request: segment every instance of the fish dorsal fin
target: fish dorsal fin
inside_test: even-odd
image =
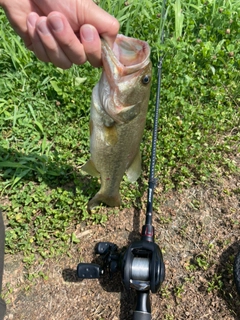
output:
[[[129,181],[131,182],[135,182],[139,177],[141,173],[141,155],[140,150],[139,150],[133,161],[129,167],[126,171],[127,176]]]
[[[92,159],[90,159],[81,167],[81,171],[82,170],[89,174],[93,176],[99,177],[100,175],[100,174],[97,170]]]

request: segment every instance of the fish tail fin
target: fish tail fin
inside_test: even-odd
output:
[[[108,195],[110,196],[98,192],[88,203],[87,209],[90,214],[91,212],[91,210],[96,207],[103,203],[111,207],[119,207],[121,204],[121,198],[119,193],[118,193],[115,195]]]

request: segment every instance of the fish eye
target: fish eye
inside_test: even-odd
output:
[[[142,83],[144,84],[148,84],[150,81],[150,76],[148,75],[144,75],[142,79]]]

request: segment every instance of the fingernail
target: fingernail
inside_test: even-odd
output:
[[[62,31],[64,26],[63,23],[62,19],[58,16],[56,15],[52,15],[52,16],[48,18],[48,21],[50,25],[55,32],[60,32]]]
[[[81,36],[85,41],[90,42],[94,40],[94,28],[92,26],[88,25],[84,25],[83,27],[82,25],[81,32]]]
[[[50,33],[48,28],[47,25],[46,20],[42,20],[37,26],[37,28],[42,34],[47,35]]]
[[[32,13],[31,15],[30,13],[27,19],[28,24],[29,23],[31,27],[35,27],[36,22],[38,18],[35,13]]]

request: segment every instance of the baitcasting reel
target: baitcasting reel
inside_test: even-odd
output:
[[[127,290],[135,289],[137,293],[137,302],[136,309],[133,316],[134,320],[151,320],[151,310],[149,292],[156,293],[164,280],[165,274],[165,267],[163,261],[162,254],[158,245],[152,241],[145,240],[150,238],[153,241],[153,227],[150,225],[142,227],[144,233],[141,240],[132,243],[125,252],[119,252],[118,247],[114,244],[110,242],[102,242],[98,243],[95,249],[95,253],[100,255],[103,262],[102,266],[92,263],[80,263],[77,267],[77,276],[82,279],[94,279],[99,278],[109,271],[110,276],[116,272],[120,271],[122,276],[122,282]]]

